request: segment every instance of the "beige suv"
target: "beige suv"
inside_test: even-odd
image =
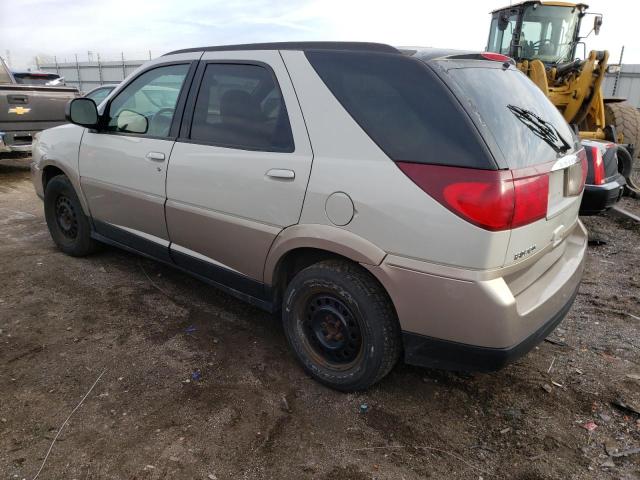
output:
[[[570,309],[580,282],[587,239],[578,215],[586,171],[585,155],[571,129],[544,95],[502,55],[429,50],[400,50],[381,44],[311,42],[208,47],[173,52],[142,66],[97,107],[90,98],[75,99],[67,106],[70,124],[43,132],[35,146],[32,170],[36,192],[43,198],[47,223],[57,247],[73,256],[87,255],[101,242],[149,256],[180,269],[268,311],[281,313],[285,332],[294,353],[309,375],[338,390],[365,389],[386,375],[402,355],[407,363],[453,369],[493,370],[522,355],[552,331]]]

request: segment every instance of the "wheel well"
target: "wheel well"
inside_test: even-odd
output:
[[[66,175],[63,171],[57,167],[51,165],[44,167],[42,175],[43,192],[46,191],[46,188],[49,181],[56,176],[61,175]]]
[[[284,293],[291,280],[302,270],[316,263],[327,260],[342,260],[354,264],[359,264],[359,263],[345,256],[329,251],[321,249],[304,247],[294,249],[286,253],[278,262],[273,277],[273,293],[274,305],[280,307]],[[380,283],[378,279],[371,275],[376,282]],[[383,290],[387,291],[381,283]]]

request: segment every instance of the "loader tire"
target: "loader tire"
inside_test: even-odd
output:
[[[605,104],[605,120],[607,125],[614,125],[617,133],[623,133],[623,143],[628,144],[634,144],[635,149],[632,167],[625,177],[629,189],[637,194],[640,193],[640,111],[628,102],[622,102]]]

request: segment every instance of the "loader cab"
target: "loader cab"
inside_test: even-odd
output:
[[[487,51],[508,55],[518,61],[538,59],[547,64],[559,64],[572,61],[575,57],[576,47],[580,38],[580,23],[586,13],[587,5],[556,2],[527,1],[516,5],[493,11],[488,42]]]

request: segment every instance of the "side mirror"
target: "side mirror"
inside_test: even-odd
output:
[[[97,128],[99,118],[96,105],[92,99],[86,98],[77,98],[72,100],[66,105],[65,112],[65,116],[68,121],[74,124],[89,128]]]
[[[593,29],[595,34],[598,35],[603,22],[603,18],[602,15],[596,15],[594,18],[594,24]]]
[[[147,133],[148,127],[148,119],[143,115],[134,111],[125,109],[119,112],[117,120],[117,129],[121,132],[142,134]]]

